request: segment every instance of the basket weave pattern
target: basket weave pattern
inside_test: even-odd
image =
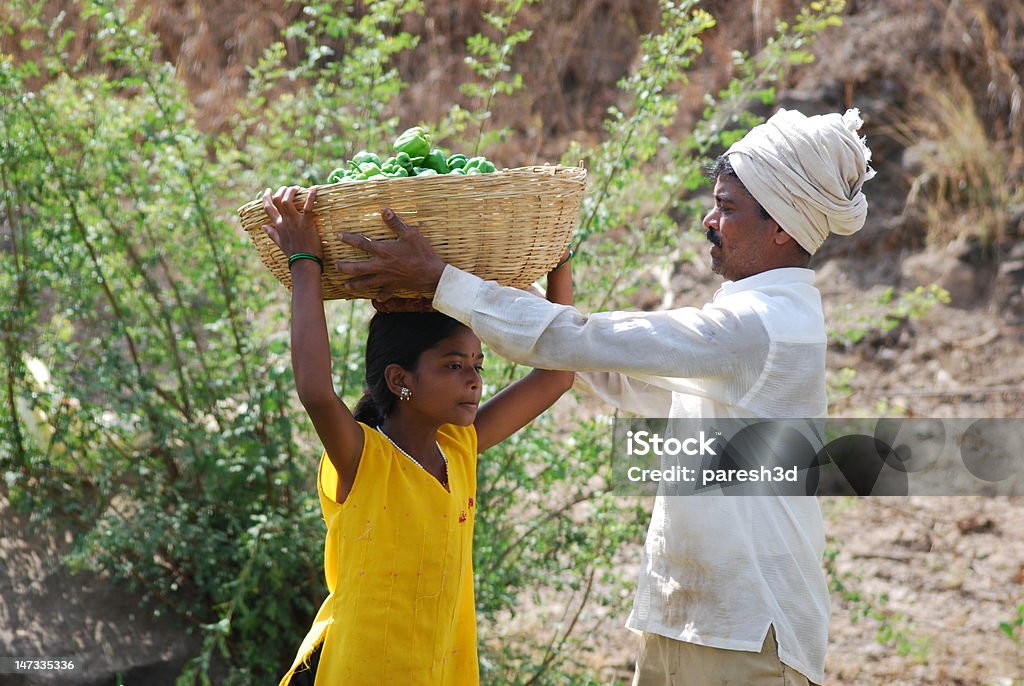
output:
[[[504,170],[493,174],[415,177],[333,184],[319,187],[313,212],[324,250],[323,299],[372,298],[377,293],[344,291],[339,286],[349,279],[334,268],[335,261],[369,260],[369,255],[340,241],[336,235],[343,231],[362,234],[374,240],[395,238],[380,217],[381,208],[391,207],[405,222],[416,227],[445,261],[485,279],[524,289],[553,267],[569,244],[585,186],[586,170],[580,167],[540,166]],[[281,283],[291,290],[291,279],[286,257],[261,228],[270,221],[259,199],[238,208],[243,225],[264,263]],[[396,298],[430,297],[433,293],[399,289]],[[308,192],[300,191],[294,200],[300,211]]]

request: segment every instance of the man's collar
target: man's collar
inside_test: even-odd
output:
[[[720,296],[729,295],[744,291],[758,289],[766,286],[796,284],[803,283],[812,284],[814,279],[814,273],[812,269],[796,267],[786,267],[768,270],[736,281],[724,281],[715,295],[716,298]]]

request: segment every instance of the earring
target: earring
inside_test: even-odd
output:
[[[412,393],[410,389],[404,386],[400,387],[400,393],[399,395],[400,399],[406,401],[411,399]]]

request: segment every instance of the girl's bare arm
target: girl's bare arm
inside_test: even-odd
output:
[[[510,385],[498,393],[479,410],[475,423],[478,439],[478,450],[482,452],[507,438],[522,428],[548,408],[572,386],[575,376],[574,371],[560,371],[535,369],[522,379]],[[571,266],[571,254],[567,252],[562,263],[548,274],[547,295],[549,301],[561,304],[571,305],[573,301]]]
[[[292,284],[291,357],[297,392],[301,403],[309,416],[331,462],[339,476],[338,501],[348,495],[355,477],[364,441],[363,432],[350,411],[336,394],[333,385],[329,342],[322,296],[321,267],[311,259],[298,259],[291,267]],[[264,206],[272,223],[262,227],[289,258],[296,253],[307,253],[322,258],[322,246],[314,223],[312,211],[316,198],[316,187],[310,189],[302,211],[295,209],[294,200],[299,187],[280,188],[272,197],[268,188],[264,196]]]

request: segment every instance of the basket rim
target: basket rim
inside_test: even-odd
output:
[[[397,177],[389,177],[381,179],[341,182],[326,184],[314,184],[310,186],[301,186],[296,198],[304,197],[309,190],[315,187],[318,191],[318,195],[340,189],[351,189],[370,188],[379,184],[403,182],[430,182],[444,184],[467,182],[477,185],[485,185],[499,178],[506,178],[511,175],[536,176],[546,176],[558,182],[573,183],[585,183],[589,171],[581,163],[577,166],[555,165],[533,165],[501,169],[488,174],[461,175],[441,174],[421,176]],[[262,208],[262,196],[243,203],[236,211],[240,216],[254,206]]]

